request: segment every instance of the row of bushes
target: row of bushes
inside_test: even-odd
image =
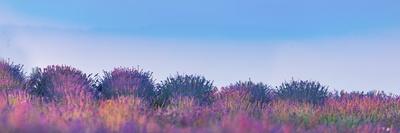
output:
[[[128,95],[133,95],[142,99],[156,106],[163,106],[167,105],[175,98],[187,97],[194,98],[198,104],[203,105],[211,104],[216,98],[236,95],[248,97],[249,102],[261,104],[267,103],[274,99],[279,99],[316,104],[322,104],[329,95],[326,87],[315,81],[297,81],[293,80],[284,83],[278,87],[274,88],[266,84],[249,81],[243,82],[241,81],[226,87],[223,87],[219,90],[214,86],[212,81],[208,80],[202,76],[192,75],[178,74],[156,84],[150,72],[132,68],[117,68],[110,72],[104,72],[104,76],[92,75],[88,75],[77,69],[67,66],[49,66],[45,68],[36,68],[26,79],[22,70],[22,66],[5,61],[0,61],[0,90],[21,88],[32,94],[41,97],[47,101],[57,101],[62,100],[67,97],[71,98],[87,98],[108,99]]]

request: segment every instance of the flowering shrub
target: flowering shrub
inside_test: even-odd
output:
[[[240,81],[235,84],[227,87],[223,87],[221,92],[221,96],[226,97],[230,97],[237,98],[239,97],[233,97],[234,94],[232,93],[238,93],[238,95],[242,97],[245,96],[249,96],[249,102],[254,103],[259,103],[261,104],[266,103],[272,100],[273,93],[273,89],[267,85],[266,85],[262,83],[257,83],[257,84],[250,81],[242,82]]]
[[[277,94],[277,96],[281,99],[283,99],[298,102],[305,102],[315,104],[319,104],[323,103],[328,96],[328,94],[327,87],[320,84],[320,83],[313,81],[307,81],[309,80],[303,81],[304,80],[297,81],[293,80],[289,82],[282,83],[282,85],[278,87]]]
[[[150,72],[144,72],[143,70],[139,70],[134,68],[117,68],[110,72],[105,72],[102,80],[98,88],[100,92],[105,98],[109,98],[121,96],[127,96],[131,95],[142,98],[146,100],[150,100],[155,97],[154,80],[153,80]]]
[[[145,107],[141,102],[141,100],[133,97],[128,97],[122,96],[115,99],[111,100],[100,101],[98,110],[100,118],[105,122],[105,126],[111,130],[116,132],[117,131],[122,128],[123,125],[129,121],[127,118],[139,120],[140,119],[145,119],[142,113],[144,113]]]
[[[245,108],[240,108],[236,111],[227,111],[229,104],[220,104],[217,106],[201,106],[195,103],[194,98],[182,97],[177,99],[173,99],[167,107],[155,109],[150,108],[138,99],[132,96],[126,97],[125,96],[107,100],[90,100],[79,103],[70,103],[66,102],[56,103],[40,103],[40,99],[35,98],[21,92],[8,93],[8,98],[15,99],[11,104],[1,104],[3,100],[0,101],[0,129],[4,132],[149,132],[153,133],[164,132],[262,132],[349,132],[399,132],[400,102],[398,97],[391,97],[385,100],[378,98],[366,97],[355,97],[351,100],[341,100],[334,98],[328,98],[325,105],[319,106],[314,106],[308,103],[295,103],[283,100],[275,100],[265,106],[256,106],[260,110],[259,115],[254,115],[254,112]],[[0,99],[4,99],[5,94],[1,94]]]
[[[259,115],[254,115],[254,112],[245,108],[239,108],[235,111],[228,111],[230,104],[218,104],[218,106],[200,106],[195,103],[194,99],[190,98],[184,98],[172,99],[171,104],[164,108],[152,109],[144,105],[140,100],[133,97],[119,97],[114,99],[104,100],[90,100],[77,103],[62,102],[60,103],[40,103],[40,99],[35,98],[21,92],[17,92],[5,95],[3,91],[0,97],[0,130],[6,132],[116,132],[209,132],[318,132],[399,132],[400,105],[400,101],[398,97],[391,97],[387,99],[369,97],[365,96],[350,98],[344,96],[342,100],[335,98],[328,98],[325,105],[319,106],[314,106],[308,103],[297,103],[281,100],[276,100],[265,106],[255,106],[260,110]],[[10,100],[10,104],[3,103],[7,98],[3,96],[7,96]]]
[[[1,60],[0,61],[0,90],[8,89],[21,88],[24,82],[25,78],[24,79],[24,74],[22,70],[23,65],[16,65],[7,61]]]
[[[14,89],[6,91],[0,91],[0,132],[60,132],[64,133],[87,132],[116,132],[129,133],[133,132],[146,133],[216,132],[230,132],[234,133],[249,132],[283,132],[287,133],[298,132],[318,133],[323,132],[335,133],[348,132],[364,133],[381,132],[395,133],[400,132],[400,96],[394,95],[388,95],[382,92],[340,92],[327,94],[325,87],[316,82],[308,81],[295,81],[283,83],[277,94],[278,98],[272,100],[269,96],[273,91],[266,85],[261,83],[256,84],[251,82],[240,82],[224,88],[217,92],[211,82],[200,76],[186,75],[179,75],[169,78],[158,85],[158,98],[165,103],[162,108],[153,108],[132,92],[128,89],[124,95],[118,89],[116,96],[109,99],[93,99],[92,86],[93,82],[89,75],[84,74],[80,71],[67,66],[50,66],[43,69],[37,69],[31,74],[27,85],[28,91],[20,89]],[[121,77],[117,71],[107,83],[118,86],[132,86],[129,72],[122,71]],[[43,101],[43,97],[60,101],[54,102]],[[320,106],[315,106],[316,102]]]
[[[57,100],[71,98],[69,99],[80,98],[87,98],[92,97],[94,93],[94,89],[92,87],[93,82],[89,75],[87,75],[76,69],[68,66],[49,66],[43,69],[36,68],[30,76],[28,83],[28,92],[35,95],[43,97],[46,100]]]
[[[185,97],[191,97],[195,98],[196,102],[200,104],[209,104],[213,101],[213,96],[217,88],[213,86],[213,82],[208,80],[201,76],[191,75],[179,75],[179,74],[174,77],[170,77],[160,83],[157,87],[158,95],[157,104],[161,105],[162,106],[168,104],[172,98]]]

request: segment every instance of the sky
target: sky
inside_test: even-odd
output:
[[[202,75],[211,80],[219,87],[241,80],[249,80],[266,83],[274,86],[291,79],[315,80],[329,86],[330,90],[363,91],[378,90],[400,94],[400,21],[400,0],[305,0],[301,1],[289,0],[186,0],[115,0],[111,1],[87,0],[61,0],[57,1],[47,0],[24,1],[14,0],[0,0],[0,57],[25,65],[27,75],[33,67],[43,67],[53,64],[65,64],[73,66],[87,73],[100,73],[120,66],[131,67],[138,67],[154,72],[153,77],[159,81],[177,73],[194,74]]]

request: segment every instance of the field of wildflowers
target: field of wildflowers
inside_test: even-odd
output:
[[[176,75],[156,84],[152,78],[151,73],[133,68],[117,68],[110,72],[105,72],[103,77],[83,73],[79,70],[68,66],[50,66],[43,69],[38,68],[27,77],[22,70],[22,65],[16,65],[7,61],[0,61],[0,132],[8,133],[21,132],[55,133],[120,132],[132,133],[136,132],[155,133],[164,132],[168,133],[191,132],[232,133],[248,133],[281,132],[285,133],[300,132],[324,132],[328,133],[341,132],[358,132],[362,133],[377,132],[400,132],[400,97],[379,92],[328,92],[326,87],[314,81],[288,81],[277,87],[272,87],[263,83],[255,83],[251,81],[239,82],[225,87],[217,88],[208,80],[201,76],[193,75]]]

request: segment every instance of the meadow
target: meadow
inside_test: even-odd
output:
[[[132,133],[137,132],[142,133],[184,133],[188,132],[203,133],[263,133],[267,132],[290,133],[306,132],[313,133],[358,132],[363,133],[378,132],[400,132],[400,100],[399,96],[376,91],[372,92],[362,92],[328,91],[328,87],[316,81],[302,80],[289,80],[276,87],[271,86],[265,83],[256,83],[252,81],[239,81],[223,87],[215,87],[211,81],[202,76],[196,75],[176,74],[156,84],[151,72],[135,68],[126,68],[120,67],[110,71],[105,71],[102,76],[87,74],[73,67],[62,65],[55,65],[44,68],[35,68],[29,75],[22,71],[22,66],[5,60],[0,62],[0,132],[5,133],[23,132],[38,133],[70,133],[100,133],[117,132]]]

